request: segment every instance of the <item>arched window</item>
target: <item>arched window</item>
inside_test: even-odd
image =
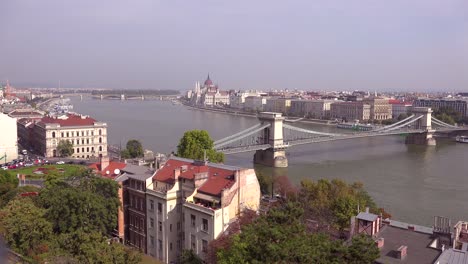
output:
[[[89,144],[89,139],[90,138],[86,139],[86,143]]]
[[[99,129],[99,135],[102,135],[102,131],[103,130]]]
[[[76,151],[78,153],[80,153],[80,149],[78,147]]]
[[[99,143],[102,143],[102,138],[100,136],[99,140]]]
[[[82,152],[85,152],[84,146],[82,149]]]
[[[55,132],[52,132],[52,137],[55,138],[56,136]]]
[[[102,146],[99,146],[99,151],[102,151]]]

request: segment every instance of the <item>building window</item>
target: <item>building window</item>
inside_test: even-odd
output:
[[[80,149],[78,147],[77,149],[77,153],[80,153]]]
[[[82,152],[85,152],[84,146],[82,149]]]
[[[89,147],[85,148],[87,149],[87,152],[89,152]]]
[[[99,143],[102,143],[102,139],[103,138],[99,137]]]
[[[204,228],[202,230],[207,232],[208,230],[208,220],[204,218],[202,220],[203,224],[202,228]]]
[[[83,146],[85,143],[83,142],[85,142],[83,138],[82,141]]]
[[[52,132],[52,138],[55,138],[56,136],[55,132]]]
[[[177,230],[180,231],[181,226],[180,222],[177,222]]]
[[[159,231],[162,232],[162,223],[160,220],[158,224],[159,226]]]
[[[83,130],[82,132],[82,136],[84,136],[85,135]]]
[[[158,213],[162,213],[162,203],[158,203]]]
[[[152,218],[150,218],[150,228],[154,228],[154,219]]]
[[[154,209],[154,201],[152,200],[150,200],[150,210],[153,211]]]
[[[206,253],[207,251],[208,245],[208,241],[206,240],[202,240],[202,251]]]
[[[69,132],[66,132],[66,137],[69,137]]]
[[[191,235],[191,249],[195,251],[196,249],[196,244],[195,235]]]
[[[89,139],[90,138],[86,139],[86,143],[89,144]]]
[[[92,146],[91,151],[94,152],[94,147],[93,148]]]
[[[151,247],[154,247],[154,237],[152,236],[150,236],[150,241]]]
[[[64,133],[62,131],[61,133],[61,137],[63,138],[64,137]]]
[[[170,224],[170,232],[172,232],[172,224]]]
[[[99,151],[102,151],[102,146],[99,146]]]
[[[170,250],[171,252],[172,250],[172,244],[171,242],[169,246]]]
[[[99,135],[102,135],[102,132],[100,128],[99,131]]]
[[[80,142],[78,138],[76,141],[77,146],[78,144],[79,146],[79,142]]]
[[[89,136],[89,130],[86,131],[86,136]]]
[[[91,131],[91,136],[94,136],[94,131]]]
[[[195,227],[196,225],[196,216],[192,214],[191,215],[191,223],[192,227]]]

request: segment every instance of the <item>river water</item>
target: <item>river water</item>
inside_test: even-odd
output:
[[[439,215],[449,217],[453,221],[468,220],[468,185],[468,144],[459,144],[447,139],[438,139],[436,147],[405,145],[403,136],[385,136],[296,146],[288,150],[289,169],[276,169],[255,165],[256,170],[267,175],[286,175],[295,183],[300,183],[301,179],[339,178],[348,182],[361,181],[379,206],[384,208],[393,215],[393,219],[421,225],[432,225],[432,216]],[[130,139],[138,139],[143,143],[144,148],[163,153],[175,152],[178,141],[186,130],[197,129],[206,129],[214,139],[222,138],[252,126],[258,122],[256,118],[238,116],[194,110],[181,105],[175,105],[166,101],[139,101],[97,100],[85,96],[82,101],[75,96],[72,100],[75,112],[89,115],[108,124],[108,139],[110,144],[124,144]],[[226,164],[253,167],[253,153],[226,155]],[[320,131],[335,132],[337,128],[329,126],[310,124],[298,124],[293,125]]]

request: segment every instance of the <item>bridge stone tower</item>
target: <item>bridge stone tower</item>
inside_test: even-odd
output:
[[[257,118],[263,123],[270,123],[270,126],[264,129],[263,133],[263,137],[261,139],[263,144],[270,144],[272,147],[265,150],[257,150],[254,156],[254,163],[261,164],[266,166],[275,167],[279,167],[284,168],[288,166],[288,161],[286,155],[286,151],[287,145],[284,144],[283,137],[283,124],[284,118],[281,113],[267,112],[262,112]]]
[[[411,134],[406,137],[405,143],[410,144],[425,145],[434,146],[436,145],[436,141],[433,135],[435,131],[432,128],[431,120],[432,116],[432,112],[433,112],[431,108],[423,107],[415,107],[411,110],[416,117],[421,116],[423,117],[415,122],[415,128],[424,130],[424,132],[417,134]]]

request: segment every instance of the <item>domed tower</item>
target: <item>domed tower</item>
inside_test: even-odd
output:
[[[214,84],[213,83],[210,78],[209,73],[208,76],[205,82],[204,81],[204,86],[206,87],[210,87]]]

